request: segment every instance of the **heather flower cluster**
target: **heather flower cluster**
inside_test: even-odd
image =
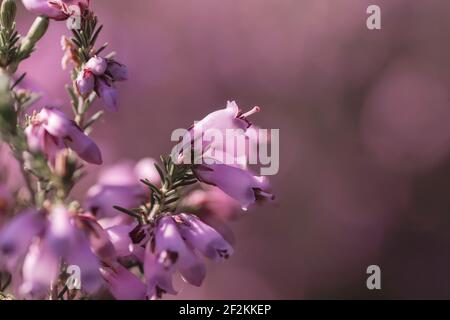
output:
[[[108,59],[97,56],[94,56],[88,60],[79,73],[76,82],[76,87],[81,96],[86,96],[94,90],[102,100],[106,108],[110,111],[117,111],[117,91],[114,86],[114,82],[127,80],[128,76],[127,67],[112,59]]]
[[[102,28],[88,1],[54,0],[23,0],[24,7],[38,15],[27,34],[21,37],[15,29],[16,4],[14,0],[3,0],[0,9],[0,139],[19,165],[23,182],[21,187],[12,189],[0,173],[0,299],[92,299],[108,297],[118,299],[160,299],[165,294],[177,294],[172,279],[179,274],[186,283],[200,287],[206,275],[205,258],[219,262],[230,258],[234,251],[234,235],[226,224],[257,203],[273,199],[268,181],[263,177],[256,176],[241,160],[249,154],[236,154],[220,144],[211,143],[202,146],[209,151],[200,154],[201,161],[187,161],[186,150],[192,147],[191,143],[182,144],[182,148],[158,159],[146,158],[136,162],[127,160],[99,170],[97,182],[87,190],[83,202],[73,198],[72,189],[85,174],[85,165],[101,165],[103,161],[101,148],[90,135],[104,111],[92,105],[99,98],[107,111],[118,111],[117,82],[128,80],[127,67],[117,61],[114,54],[103,54],[106,44],[97,47],[97,40]],[[62,36],[62,67],[71,69],[71,83],[66,86],[71,112],[51,105],[41,105],[37,95],[30,90],[22,90],[24,75],[16,74],[20,63],[31,56],[52,20],[58,21],[79,18],[79,27],[70,30],[71,36]],[[244,135],[255,129],[248,118],[261,110],[257,106],[244,114],[234,101],[193,124],[183,142],[199,139],[197,127],[222,131],[239,128]],[[226,154],[235,159],[231,164],[208,160],[218,154]]]

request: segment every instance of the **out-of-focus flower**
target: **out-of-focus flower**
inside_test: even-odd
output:
[[[101,153],[95,142],[91,139],[76,125],[74,121],[69,120],[65,114],[60,109],[49,107],[44,107],[39,113],[35,114],[31,117],[30,122],[25,131],[27,137],[28,145],[31,151],[44,153],[53,164],[57,153],[64,148],[69,148],[73,150],[84,160],[90,163],[97,164],[102,164],[102,158]]]
[[[196,286],[200,286],[206,274],[205,263],[197,256],[196,250],[216,262],[228,258],[233,252],[233,248],[218,232],[195,216],[191,214],[183,213],[171,216],[166,215],[159,218],[154,227],[148,225],[136,227],[130,234],[132,242],[136,248],[145,246],[145,253],[139,258],[143,259],[145,280],[147,287],[147,299],[161,298],[163,293],[176,294],[172,284],[172,277],[177,270],[186,282]]]
[[[70,10],[70,6],[75,5],[80,6],[80,10],[88,7],[89,3],[89,0],[22,0],[23,3],[26,9],[38,15],[43,15],[55,20],[66,20],[72,15],[72,11]]]
[[[208,185],[203,188],[194,190],[187,194],[183,199],[180,205],[189,209],[202,216],[213,216],[225,221],[237,218],[238,214],[241,210],[241,204],[218,188],[213,186]]]
[[[110,241],[113,245],[116,251],[118,256],[126,258],[133,256],[133,250],[130,235],[137,225],[131,224],[119,224],[106,229]]]
[[[120,224],[127,224],[132,221],[131,217],[121,213],[112,207],[116,205],[127,208],[132,208],[140,206],[148,196],[148,188],[141,183],[139,179],[148,179],[156,184],[160,184],[160,178],[154,166],[155,161],[150,158],[145,158],[136,163],[135,165],[131,162],[122,162],[108,168],[103,169],[99,175],[98,183],[88,190],[84,208],[96,216],[100,223],[105,229]]]
[[[82,68],[77,77],[76,86],[81,95],[86,95],[90,93],[94,90],[102,100],[106,108],[110,111],[117,111],[117,90],[113,84],[117,81],[123,81],[128,79],[128,72],[126,66],[112,59],[108,59],[98,56],[94,56],[88,60]]]
[[[116,299],[121,300],[144,300],[146,296],[146,287],[144,283],[135,275],[130,271],[119,264],[117,264],[112,267],[102,267],[100,270],[104,278],[111,293]]]
[[[85,204],[85,208],[95,216],[96,216],[100,224],[105,228],[107,228],[119,224],[129,223],[132,221],[131,217],[119,212],[112,207],[115,205],[127,208],[133,208],[138,207],[144,203],[147,196],[146,192],[139,186],[123,186],[101,185],[95,185],[88,190]]]
[[[21,279],[14,279],[21,283],[17,295],[38,298],[46,294],[51,284],[59,275],[62,260],[68,264],[77,265],[81,271],[82,291],[92,293],[98,290],[102,283],[99,267],[99,261],[94,252],[98,254],[108,252],[99,240],[98,227],[93,227],[94,220],[87,220],[76,215],[63,206],[55,205],[49,212],[30,210],[17,216],[0,231],[0,255],[6,269],[13,273],[18,268],[22,269]],[[95,235],[89,234],[95,231]],[[90,242],[91,238],[96,241]]]
[[[98,183],[104,185],[125,186],[140,185],[146,190],[148,189],[138,182],[142,179],[147,179],[155,185],[160,185],[160,177],[154,165],[155,164],[155,160],[151,158],[143,158],[136,163],[126,160],[119,162],[114,165],[103,168],[99,174]]]

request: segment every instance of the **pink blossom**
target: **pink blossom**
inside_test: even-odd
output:
[[[219,188],[228,195],[238,201],[243,209],[245,210],[252,204],[258,200],[273,199],[274,197],[269,191],[269,185],[266,178],[264,177],[255,176],[248,170],[233,166],[217,163],[216,164],[206,165],[197,165],[193,167],[195,174],[200,181],[215,186]]]
[[[119,224],[121,225],[116,225],[106,229],[110,242],[112,243],[116,251],[118,257],[130,257],[133,253],[133,247],[132,249],[133,244],[130,237],[130,234],[136,226],[133,224]]]
[[[84,96],[90,93],[94,89],[95,83],[95,78],[93,73],[89,70],[84,70],[78,74],[76,81],[76,86],[80,94]]]
[[[114,112],[118,111],[118,100],[117,91],[112,82],[106,79],[98,78],[100,79],[97,79],[96,91],[98,95],[103,102],[107,110]]]
[[[202,254],[211,259],[217,261],[223,260],[229,258],[234,251],[232,247],[215,229],[203,222],[197,217],[191,214],[181,213],[183,214],[177,215],[179,231],[184,239],[194,248],[201,252]]]
[[[112,59],[108,59],[98,56],[94,56],[85,63],[78,75],[76,83],[78,91],[83,95],[87,95],[94,90],[103,102],[106,108],[110,111],[117,111],[117,90],[114,84],[117,81],[123,81],[128,79],[128,72],[126,66]],[[68,57],[72,54],[67,50],[67,45],[66,48],[66,52]]]
[[[251,125],[248,119],[249,116],[260,111],[260,107],[256,106],[249,111],[245,113],[241,111],[235,101],[228,101],[226,108],[215,111],[209,114],[201,120],[197,122],[192,126],[187,134],[183,138],[182,150],[184,151],[193,147],[191,146],[197,147],[196,141],[201,139],[202,143],[198,146],[202,148],[203,153],[209,149],[214,149],[208,151],[211,153],[230,153],[234,158],[238,158],[240,156],[233,150],[226,150],[226,141],[206,141],[203,139],[205,132],[216,132],[221,133],[222,137],[227,137],[227,130],[233,130],[234,134],[239,135],[239,132],[246,140],[245,132]],[[182,156],[179,162],[183,162]]]
[[[37,15],[43,15],[55,20],[64,20],[68,18],[72,14],[69,5],[78,5],[85,9],[89,4],[89,0],[22,0],[23,3],[26,9],[32,12]]]
[[[60,109],[49,107],[44,107],[40,112],[32,116],[30,123],[25,130],[29,147],[31,151],[44,153],[53,164],[57,153],[64,148],[69,148],[76,152],[82,159],[90,163],[97,164],[101,164],[102,160],[101,153],[97,145],[76,125],[74,121],[69,120],[65,114]]]
[[[180,214],[171,216],[163,216],[159,218],[155,226],[139,226],[129,234],[135,247],[146,246],[142,257],[144,265],[144,272],[147,288],[147,298],[152,299],[161,298],[163,293],[177,294],[172,284],[172,278],[175,272],[179,272],[185,281],[196,286],[200,286],[206,276],[206,268],[204,263],[197,254],[197,251],[216,261],[228,258],[233,252],[233,248],[216,230],[202,222],[192,214]]]
[[[125,186],[103,185],[95,185],[88,190],[85,202],[85,208],[99,219],[99,223],[104,227],[109,227],[117,224],[128,223],[132,221],[131,217],[124,215],[112,207],[115,205],[127,208],[134,208],[144,203],[147,195],[141,186]]]
[[[143,186],[145,190],[149,190],[139,181],[142,179],[147,179],[155,185],[160,185],[160,177],[154,165],[156,161],[152,158],[143,158],[137,162],[125,160],[119,162],[113,165],[103,168],[99,174],[98,183],[103,185],[126,186],[134,186],[138,185]]]
[[[106,59],[103,58],[99,56],[95,56],[91,58],[90,58],[86,64],[85,65],[85,70],[90,70],[94,75],[98,76],[102,76],[105,72],[108,65]]]
[[[91,227],[87,228],[81,227],[86,221],[76,216],[61,205],[56,205],[49,212],[37,211],[30,211],[20,214],[2,229],[0,233],[0,254],[5,267],[12,272],[18,268],[22,268],[22,277],[18,295],[29,297],[40,297],[47,292],[52,281],[59,276],[61,258],[67,263],[79,266],[81,271],[82,290],[89,293],[97,291],[102,283],[99,267],[99,261],[94,252],[105,252],[104,247],[92,242],[93,247],[91,250],[91,242],[92,236],[88,233],[99,231],[98,227],[92,227],[94,222],[90,221]],[[24,262],[20,266],[20,261]]]
[[[193,210],[201,215],[213,216],[218,218],[221,220],[234,220],[240,211],[241,207],[237,201],[218,188],[210,185],[207,185],[201,189],[194,190],[187,194],[182,201],[182,206]]]
[[[33,239],[44,231],[46,225],[45,216],[43,212],[32,210],[28,210],[18,215],[3,228],[0,231],[0,255],[3,266],[9,269],[14,268],[25,255]]]
[[[128,70],[126,66],[116,61],[112,60],[108,61],[108,66],[106,71],[109,76],[115,81],[123,81],[128,80]]]
[[[154,160],[150,158],[145,158],[135,163],[128,161],[119,162],[115,165],[107,167],[100,172],[97,184],[93,186],[88,190],[85,202],[85,209],[95,215],[104,228],[108,228],[120,224],[128,224],[133,221],[130,217],[123,214],[114,209],[113,206],[116,205],[127,208],[132,208],[137,207],[144,203],[148,196],[148,188],[139,181],[145,178],[158,185],[161,180],[154,166]]]
[[[115,264],[114,267],[102,267],[100,270],[104,278],[111,293],[116,299],[121,300],[144,300],[146,296],[146,287],[142,281],[135,275],[130,271],[119,264]]]

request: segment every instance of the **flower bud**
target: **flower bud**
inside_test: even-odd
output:
[[[31,27],[30,28],[26,37],[32,42],[35,44],[35,43],[41,39],[46,32],[49,24],[49,18],[40,16],[35,19]]]
[[[86,63],[85,68],[86,68],[92,71],[95,75],[100,76],[104,74],[106,70],[107,66],[107,63],[105,59],[101,57],[95,56],[94,56]]]
[[[26,36],[22,41],[19,53],[20,57],[25,57],[29,55],[32,51],[35,45],[42,37],[46,33],[49,23],[49,18],[40,16],[35,19]]]
[[[7,29],[12,29],[14,22],[16,14],[16,9],[17,9],[16,5],[15,0],[4,0],[1,5],[0,10],[0,20],[2,27],[6,28]]]
[[[82,70],[78,75],[76,81],[76,85],[78,90],[80,94],[84,96],[90,93],[94,88],[95,82],[95,78],[93,74],[90,70]]]
[[[97,93],[104,103],[107,109],[111,111],[117,111],[117,92],[116,88],[103,79],[99,79],[98,81],[97,88]]]
[[[112,61],[108,63],[108,68],[107,70],[109,74],[110,74],[114,81],[123,81],[128,80],[128,70],[126,66],[115,61]]]

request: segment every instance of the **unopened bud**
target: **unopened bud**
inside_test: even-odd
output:
[[[38,16],[34,21],[28,32],[27,36],[26,37],[31,40],[34,44],[35,43],[41,39],[46,32],[48,28],[49,23],[49,19],[48,17]]]
[[[103,75],[106,70],[107,66],[107,62],[104,58],[97,56],[93,56],[95,57],[90,58],[88,62],[86,63],[85,67],[90,70],[96,75],[99,76]]]
[[[88,70],[81,70],[78,75],[76,81],[76,85],[78,90],[80,94],[84,96],[90,93],[94,88],[95,82],[95,78],[92,72]]]
[[[113,60],[108,63],[108,69],[107,69],[114,81],[124,81],[128,79],[128,70],[126,66],[117,62]]]
[[[40,16],[35,19],[27,34],[23,39],[21,45],[19,53],[20,57],[24,58],[28,56],[32,51],[35,45],[43,36],[46,32],[49,24],[49,18],[47,17]]]
[[[7,29],[12,29],[13,27],[16,14],[16,9],[17,9],[16,5],[15,0],[4,0],[1,5],[0,10],[0,22],[2,26],[3,27]]]

